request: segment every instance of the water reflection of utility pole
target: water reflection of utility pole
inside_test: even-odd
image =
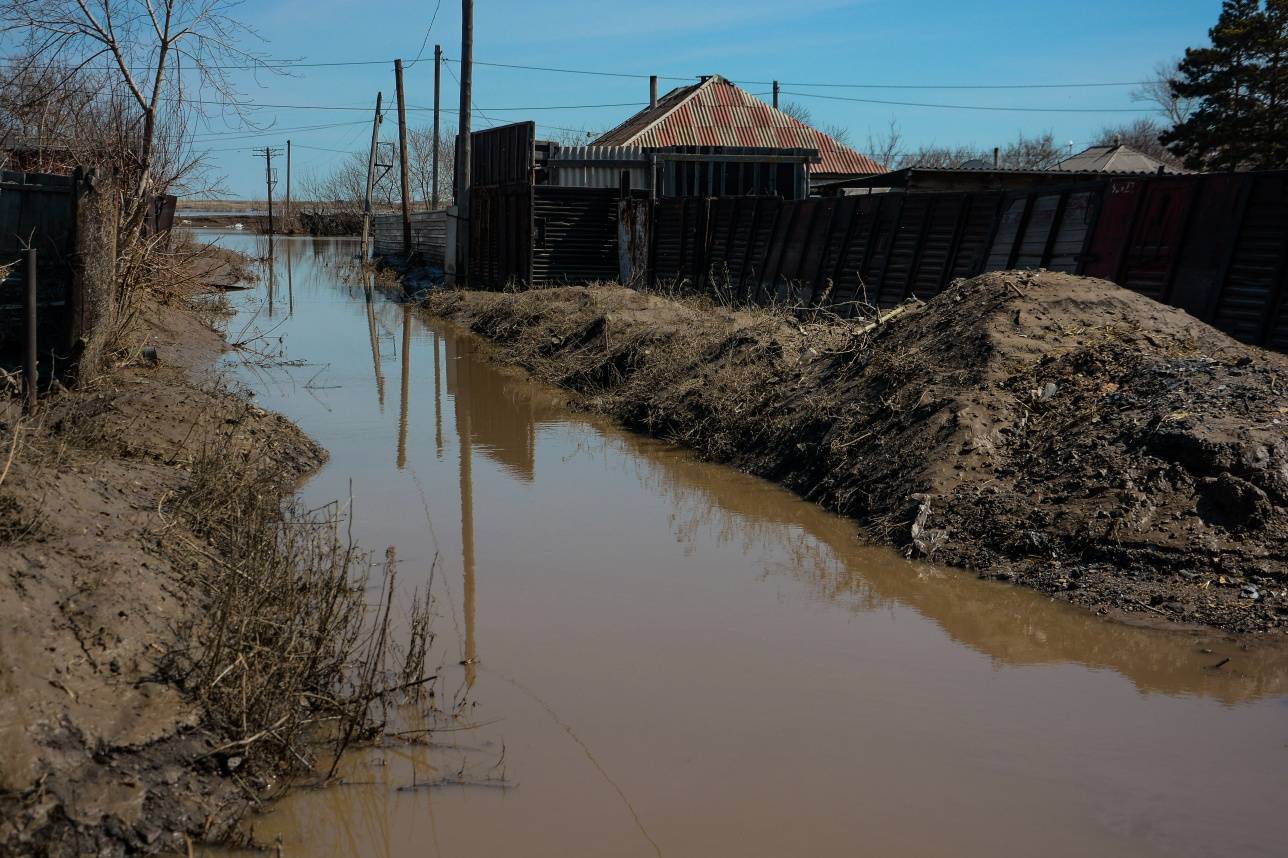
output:
[[[293,242],[288,242],[286,249],[286,267],[288,279],[288,316],[293,316],[293,287],[292,264],[292,256]]]
[[[275,260],[272,254],[272,247],[270,243],[270,254],[267,258],[266,264],[267,272],[267,279],[268,315],[270,319],[273,317],[274,309],[274,290],[275,268]]]
[[[435,432],[436,454],[438,459],[442,460],[444,443],[442,423],[442,399],[440,361],[440,351],[441,345],[438,333],[433,332],[433,362],[434,384],[435,418]]]
[[[410,358],[411,344],[411,305],[405,302],[402,306],[403,314],[400,405],[399,428],[397,451],[397,467],[400,471],[406,467],[406,446],[408,426]]]
[[[380,351],[373,300],[374,284],[364,280],[364,285],[369,334],[373,362],[373,366],[380,410],[383,414],[385,398],[384,382],[380,360]]]
[[[457,426],[459,438],[462,545],[464,584],[464,612],[465,628],[464,659],[466,688],[472,688],[476,678],[477,651],[475,635],[475,578],[474,529],[472,491],[472,429],[466,390],[468,384],[461,384],[457,391],[459,407],[457,411]]]

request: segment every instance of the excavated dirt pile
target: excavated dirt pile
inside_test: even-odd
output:
[[[862,522],[871,534],[919,555],[1033,587],[1095,610],[1251,631],[1288,628],[1288,359],[1238,343],[1187,315],[1104,281],[1040,272],[1004,272],[959,282],[923,306],[902,308],[878,323],[798,319],[781,313],[736,311],[609,287],[552,289],[518,293],[438,292],[426,299],[429,308],[503,344],[503,356],[580,395],[580,404],[778,482]]]

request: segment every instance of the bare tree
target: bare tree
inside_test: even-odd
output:
[[[795,119],[803,124],[812,126],[813,119],[812,112],[808,107],[798,102],[787,102],[781,103],[778,109],[783,113]]]
[[[553,129],[555,133],[548,138],[564,146],[576,146],[587,145],[599,135],[595,131],[565,128]]]
[[[867,153],[876,163],[887,169],[895,169],[898,160],[903,146],[903,136],[896,119],[891,115],[886,130],[875,135],[869,132],[866,144]]]
[[[1197,100],[1177,95],[1172,85],[1178,78],[1179,58],[1157,63],[1151,79],[1142,84],[1130,94],[1133,101],[1152,104],[1162,115],[1169,126],[1175,126],[1186,120],[1197,106]]]
[[[1066,152],[1055,144],[1053,132],[1047,131],[1028,138],[1022,133],[1017,136],[1016,140],[1002,147],[1000,155],[1000,166],[1008,169],[1029,170],[1048,170],[1067,156]]]
[[[1094,141],[1094,145],[1112,145],[1121,143],[1171,166],[1180,167],[1182,162],[1160,142],[1160,137],[1165,129],[1157,120],[1147,117],[1142,117],[1123,124],[1106,126],[1100,129]]]
[[[918,167],[929,169],[956,169],[969,162],[981,160],[991,164],[991,153],[986,153],[971,145],[942,146],[931,144],[903,154],[898,161],[899,168]]]
[[[0,0],[0,33],[23,41],[26,71],[39,70],[53,90],[101,86],[96,103],[121,136],[120,167],[126,186],[126,224],[139,229],[149,194],[164,188],[195,162],[184,154],[190,143],[194,119],[220,114],[244,123],[239,97],[225,69],[237,66],[265,69],[261,56],[242,46],[257,40],[259,36],[231,16],[239,0]]]
[[[433,180],[435,172],[433,137],[432,127],[409,129],[409,161],[413,185],[427,210],[432,201]],[[455,129],[441,130],[437,168],[440,206],[450,205],[453,197],[453,185],[455,154]]]
[[[812,128],[816,127],[814,123],[814,118],[811,109],[799,102],[783,102],[779,108],[781,112]],[[844,146],[852,146],[852,134],[849,128],[839,123],[830,123],[818,129]]]
[[[829,123],[821,129],[824,133],[832,138],[843,146],[851,147],[852,136],[849,128],[838,123]]]

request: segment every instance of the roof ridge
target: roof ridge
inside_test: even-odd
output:
[[[657,117],[634,134],[629,139],[627,145],[630,145],[630,140],[635,140],[647,133],[657,125],[665,120],[685,103],[694,98],[697,94],[717,80],[723,80],[719,75],[707,76],[707,77],[696,84],[688,85],[689,92],[680,98],[664,110],[659,110]]]

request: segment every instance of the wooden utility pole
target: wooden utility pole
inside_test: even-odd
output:
[[[267,199],[269,253],[271,257],[273,246],[273,238],[275,230],[272,193],[274,181],[271,163],[273,157],[281,154],[281,150],[265,147],[262,154],[265,160]],[[255,156],[260,158],[260,153]]]
[[[435,45],[434,83],[433,133],[432,150],[432,177],[431,210],[436,210],[439,205],[440,126],[440,88],[442,53],[441,45]]]
[[[395,59],[396,95],[398,112],[399,136],[400,176],[402,210],[403,254],[408,260],[412,253],[411,208],[410,176],[408,154],[408,141],[402,59]]]
[[[779,109],[779,104],[780,86],[778,81],[776,80],[772,82],[772,105],[774,109]]]
[[[361,243],[361,256],[364,261],[368,258],[368,244],[371,222],[371,208],[378,143],[379,130],[382,119],[381,115],[382,93],[378,92],[376,100],[372,131],[366,184],[364,198],[363,221]]]
[[[286,140],[286,173],[285,196],[285,220],[290,230],[291,226],[291,139]]]
[[[473,0],[462,0],[462,22],[461,83],[456,173],[457,239],[456,258],[456,280],[458,285],[467,287],[469,278],[470,219],[472,69],[473,29]]]

